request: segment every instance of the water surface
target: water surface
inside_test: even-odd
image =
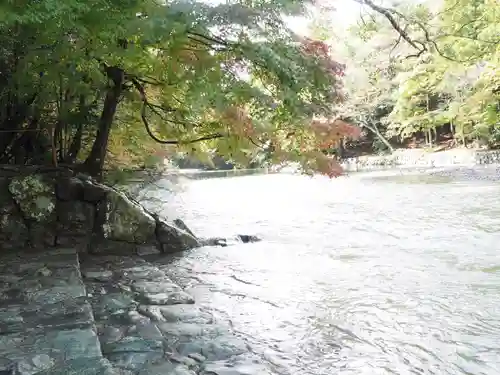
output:
[[[197,249],[175,259],[170,266],[177,277],[201,303],[212,309],[228,322],[274,374],[320,375],[437,374],[500,374],[500,187],[496,168],[477,170],[468,169],[411,175],[357,174],[335,180],[289,175],[267,175],[191,181],[182,185],[181,191],[169,197],[163,213],[179,216],[198,234],[205,236],[226,236],[239,233],[256,234],[264,239],[261,243]]]

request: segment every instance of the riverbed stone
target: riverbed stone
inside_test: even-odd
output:
[[[146,304],[155,305],[165,305],[188,304],[194,304],[195,302],[193,297],[187,293],[183,291],[176,291],[169,293],[153,293],[141,294],[139,297],[140,301]]]
[[[210,337],[199,337],[190,341],[182,342],[175,348],[180,355],[187,356],[194,353],[203,355],[208,361],[223,360],[239,355],[249,352],[245,342],[234,336],[223,336],[214,338]]]
[[[36,373],[36,375],[133,375],[133,373],[129,371],[114,368],[108,360],[100,357],[94,358],[82,358],[55,362],[53,366],[46,370]]]
[[[146,367],[151,363],[162,361],[163,357],[163,353],[157,351],[153,352],[146,352],[141,351],[137,352],[128,352],[112,353],[107,355],[107,357],[114,366],[121,369],[131,370],[135,374],[142,369]]]
[[[83,277],[87,279],[98,281],[106,281],[110,280],[113,276],[113,272],[110,270],[105,270],[98,269],[96,270],[87,270],[82,273]]]
[[[171,282],[160,282],[141,281],[137,281],[132,284],[132,289],[139,293],[146,294],[169,293],[180,291],[181,289],[179,286]]]
[[[164,253],[174,253],[179,251],[186,250],[197,247],[199,247],[203,244],[199,240],[190,233],[179,228],[174,225],[170,225],[163,222],[159,222],[157,226],[156,233],[158,240],[161,245],[161,248]]]
[[[163,375],[167,374],[172,375],[196,375],[196,373],[190,369],[185,365],[177,363],[167,362],[162,363],[154,363],[149,365],[140,371],[138,375]]]
[[[159,309],[164,319],[168,322],[180,322],[191,323],[204,324],[212,322],[212,317],[208,314],[202,313],[198,306],[187,305],[177,304],[179,305],[161,306]]]
[[[263,365],[255,362],[248,359],[241,359],[243,360],[229,361],[215,361],[204,365],[201,372],[198,374],[203,375],[253,375],[257,374],[262,375],[271,375],[272,373]]]

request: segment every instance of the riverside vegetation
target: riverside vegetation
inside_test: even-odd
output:
[[[104,169],[151,165],[166,157],[193,157],[210,164],[216,158],[236,166],[299,163],[305,173],[322,173],[331,177],[343,173],[338,162],[331,154],[368,143],[368,149],[388,148],[421,131],[430,143],[446,127],[460,143],[482,138],[494,145],[498,115],[499,76],[498,7],[496,0],[444,1],[440,10],[419,6],[382,7],[370,0],[354,0],[370,13],[359,28],[353,29],[344,50],[337,28],[326,15],[331,14],[330,2],[287,0],[214,2],[129,0],[3,1],[0,5],[0,243],[2,255],[0,266],[0,373],[20,375],[86,374],[91,375],[222,375],[275,374],[262,364],[269,359],[258,353],[226,323],[176,283],[175,271],[154,261],[154,254],[185,250],[204,245],[226,246],[225,239],[198,239],[181,221],[157,216],[121,192],[104,184]],[[308,10],[314,14],[309,37],[296,35],[282,17],[301,15]],[[398,54],[387,54],[393,47],[374,43],[378,36],[395,43]],[[466,75],[466,84],[460,86],[449,79]],[[243,243],[258,240],[251,236],[238,236]],[[29,247],[39,248],[35,252],[19,251]],[[346,140],[359,137],[359,144]]]
[[[382,7],[369,0],[353,0],[370,12],[370,19],[343,36],[337,33],[328,15],[335,11],[329,3],[297,1],[236,2],[217,4],[177,1],[161,4],[149,0],[127,2],[101,1],[91,4],[76,0],[62,1],[42,0],[35,2],[2,4],[0,20],[0,163],[16,165],[52,165],[101,180],[104,168],[140,163],[146,166],[167,156],[184,155],[209,163],[218,158],[234,165],[298,163],[305,173],[322,173],[331,177],[341,175],[342,169],[333,153],[368,140],[371,149],[392,148],[393,139],[401,143],[410,136],[424,134],[429,144],[441,134],[450,133],[455,141],[465,143],[473,139],[496,145],[500,79],[499,68],[499,6],[494,0],[459,1],[455,3],[445,0],[438,10],[424,4]],[[308,12],[312,15],[309,36],[300,36],[292,31],[283,16],[299,16]]]

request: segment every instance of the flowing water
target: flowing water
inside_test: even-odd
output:
[[[198,234],[205,236],[226,236],[239,233],[258,234],[263,242],[218,248],[196,249],[172,261],[172,270],[199,302],[219,313],[261,358],[272,373],[301,375],[366,374],[500,374],[500,183],[500,173],[493,168],[477,170],[442,171],[438,173],[409,175],[375,173],[354,175],[334,180],[291,175],[267,175],[191,181],[184,184],[182,190],[170,197],[164,212],[175,212]]]

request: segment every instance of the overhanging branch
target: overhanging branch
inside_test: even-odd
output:
[[[155,106],[148,102],[145,90],[141,83],[132,77],[131,81],[134,86],[138,91],[141,97],[142,103],[141,114],[141,118],[145,127],[146,131],[151,138],[158,143],[162,144],[171,145],[182,145],[195,143],[210,140],[216,139],[225,137],[220,133],[216,133],[208,135],[202,136],[198,138],[187,140],[164,140],[157,137],[153,132],[147,119],[147,109],[149,108],[154,110]],[[176,110],[172,108],[167,109],[171,112]],[[163,107],[158,106],[159,108],[164,109]]]

